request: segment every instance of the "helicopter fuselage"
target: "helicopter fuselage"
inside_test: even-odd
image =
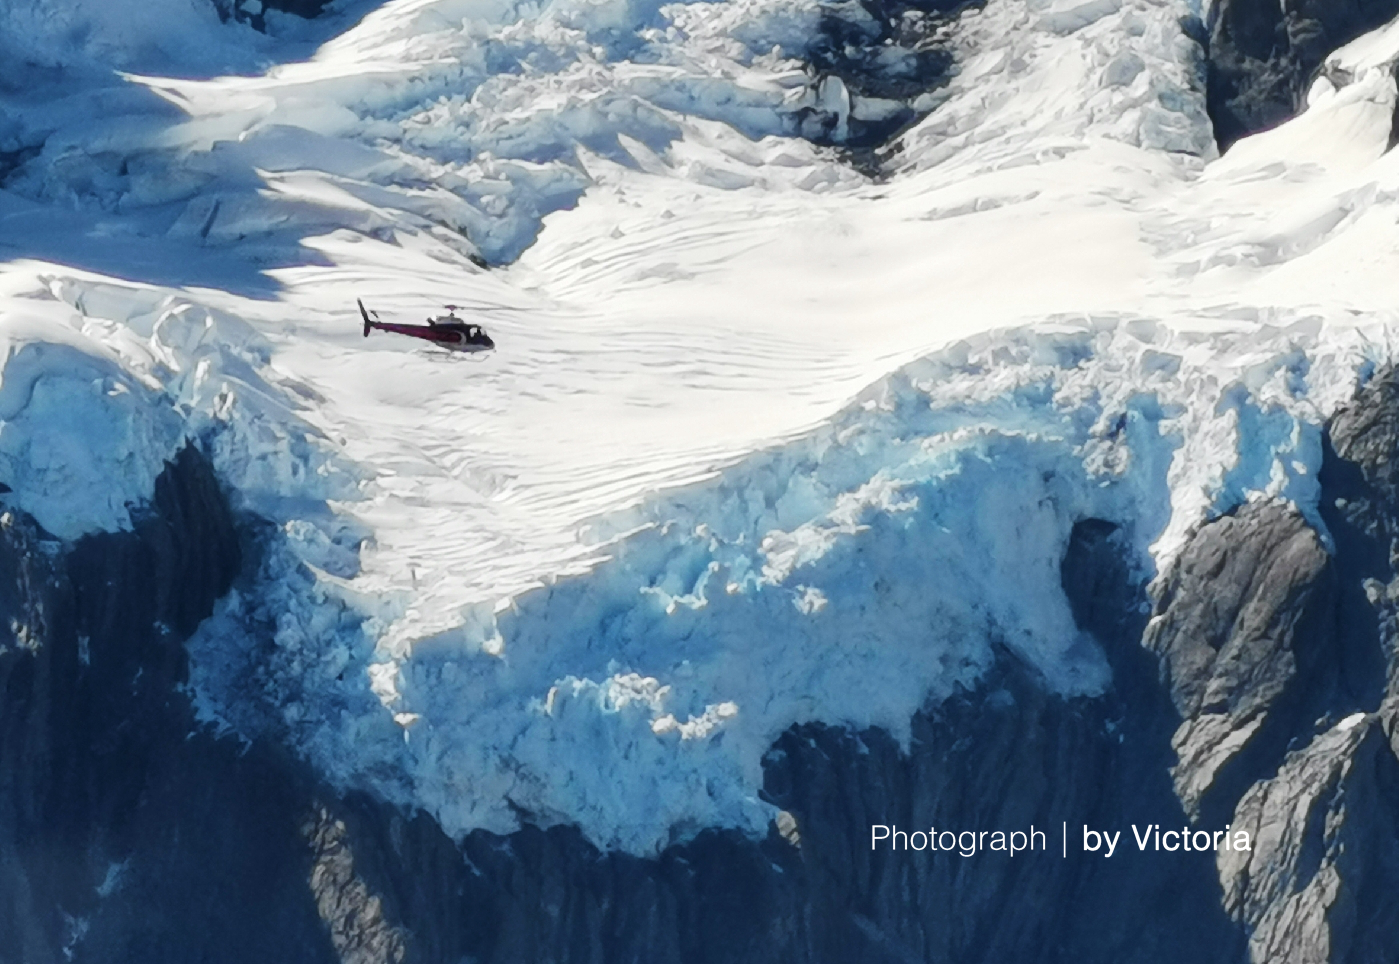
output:
[[[425,340],[450,350],[468,352],[486,351],[494,348],[494,342],[480,327],[462,322],[439,322],[426,325],[372,322],[368,323],[370,329],[400,334]]]
[[[480,352],[494,349],[495,343],[480,325],[463,321],[455,316],[455,306],[448,306],[453,313],[443,317],[430,319],[426,325],[381,322],[366,309],[362,302],[357,300],[364,324],[363,333],[366,338],[373,329],[403,335],[427,341],[445,349],[460,352]]]

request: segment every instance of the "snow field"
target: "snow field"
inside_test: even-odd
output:
[[[267,552],[252,584],[228,598],[191,644],[193,690],[205,717],[242,735],[284,738],[335,780],[431,810],[452,833],[572,821],[599,845],[645,854],[709,825],[762,830],[773,813],[758,797],[765,748],[796,721],[883,727],[902,736],[917,708],[975,680],[1004,646],[1064,693],[1093,693],[1107,682],[1101,654],[1075,629],[1057,579],[1071,525],[1088,515],[1116,522],[1149,578],[1200,521],[1251,498],[1288,497],[1314,517],[1321,422],[1376,365],[1387,363],[1399,286],[1394,152],[1385,153],[1395,53],[1383,31],[1339,53],[1305,115],[1214,160],[1180,3],[995,1],[963,15],[957,70],[875,183],[795,134],[800,109],[865,110],[796,60],[821,8],[803,3],[521,5],[403,0],[382,6],[306,61],[208,81],[132,75],[116,87],[77,84],[46,113],[20,105],[7,138],[39,145],[0,194],[0,307],[8,350],[0,386],[0,479],[16,490],[5,498],[63,538],[118,527],[184,439],[200,440],[240,507],[267,521]],[[462,359],[360,331],[354,297],[396,320],[414,320],[450,301],[490,328],[500,351]],[[149,284],[146,257],[175,278]]]

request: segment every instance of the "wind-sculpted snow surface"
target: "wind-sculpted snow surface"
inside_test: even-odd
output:
[[[1002,0],[941,13],[933,38],[948,67],[925,92],[845,83],[836,71],[884,63],[873,49],[817,69],[812,38],[868,9],[792,0],[667,5],[569,0],[537,7],[485,0],[400,0],[376,7],[305,61],[215,79],[60,39],[34,90],[4,90],[3,307],[9,349],[0,386],[0,477],[7,501],[65,540],[120,527],[187,438],[204,449],[262,554],[191,643],[191,689],[205,718],[244,736],[280,738],[335,782],[430,810],[450,832],[570,822],[597,844],[643,854],[715,824],[761,832],[776,812],[760,798],[763,754],[794,723],[877,726],[906,739],[914,712],[981,678],[1001,652],[1016,655],[1057,694],[1095,694],[1108,683],[1105,659],[1073,622],[1058,571],[1075,522],[1115,522],[1143,579],[1167,566],[1202,522],[1254,499],[1288,499],[1326,537],[1317,507],[1323,421],[1392,351],[1399,152],[1387,151],[1395,102],[1389,33],[1337,53],[1301,118],[1214,157],[1188,3]],[[451,302],[491,329],[499,350],[469,359],[437,355],[359,329],[352,300],[407,320]],[[904,112],[913,125],[880,156],[874,181],[830,146]],[[234,43],[248,26],[199,21],[181,55],[202,52],[201,30]],[[276,55],[277,32],[247,47]]]
[[[309,228],[343,226],[382,233],[402,224],[436,235],[451,248],[497,262],[513,260],[533,239],[543,214],[574,204],[588,182],[587,158],[594,155],[675,168],[680,176],[731,187],[772,181],[826,187],[850,181],[852,175],[800,146],[759,140],[796,131],[798,112],[813,109],[818,93],[797,57],[820,11],[816,3],[676,6],[663,18],[657,4],[558,2],[546,5],[438,0],[385,5],[306,63],[275,68],[266,78],[184,81],[130,76],[128,85],[19,111],[7,135],[12,151],[33,152],[8,179],[8,188],[42,199],[71,197],[104,210],[140,214],[137,229],[221,245],[253,238],[294,244]],[[178,18],[171,23],[172,41],[212,55],[229,37],[183,30]],[[92,108],[99,99],[105,114],[121,117],[105,144],[93,144]],[[121,66],[158,60],[127,49],[107,58]],[[40,4],[31,17],[46,26],[66,15]],[[187,120],[166,116],[160,98],[191,114]],[[103,34],[85,19],[73,32]],[[659,161],[677,141],[689,148]]]
[[[544,4],[451,0],[385,3],[303,63],[285,64],[255,78],[171,79],[199,62],[243,69],[278,50],[244,24],[217,24],[209,11],[142,9],[166,30],[109,31],[102,9],[34,0],[1,39],[18,51],[28,35],[41,38],[39,59],[73,71],[114,66],[151,73],[73,91],[62,78],[45,74],[45,93],[31,104],[18,97],[0,132],[0,152],[13,158],[5,187],[31,198],[78,203],[122,222],[121,232],[217,246],[260,242],[267,258],[288,257],[305,236],[345,227],[384,238],[406,228],[436,240],[450,264],[468,257],[509,263],[534,241],[544,216],[576,204],[603,160],[701,185],[825,192],[858,186],[860,176],[809,144],[867,143],[941,107],[905,150],[919,167],[946,158],[966,142],[1011,137],[1015,146],[1048,128],[1074,138],[1094,128],[1128,143],[1204,156],[1212,152],[1200,80],[1199,48],[1179,28],[1185,4],[1162,13],[1156,4],[1007,0],[928,15],[911,6],[900,15],[904,28],[932,16],[941,26],[904,35],[879,26],[865,7],[812,0],[758,0],[681,4],[557,0]],[[1055,96],[1066,85],[1090,92],[1085,100]],[[940,69],[919,65],[935,48]],[[900,84],[873,85],[882,70]],[[1010,98],[1014,86],[1043,94]],[[295,29],[284,44],[298,51]]]
[[[1251,498],[1291,498],[1315,520],[1322,414],[1353,392],[1357,379],[1387,351],[1363,332],[1320,342],[1315,325],[1221,337],[1179,334],[1147,320],[1105,319],[1037,334],[985,336],[929,358],[873,387],[830,427],[605,523],[626,532],[604,543],[605,559],[588,572],[515,597],[508,606],[468,609],[462,627],[420,640],[402,657],[369,665],[373,632],[347,597],[317,589],[291,559],[271,562],[255,592],[227,603],[193,644],[195,682],[210,708],[242,732],[283,732],[337,779],[429,808],[449,832],[513,830],[519,821],[576,823],[599,845],[649,854],[706,826],[734,826],[761,833],[776,812],[759,800],[763,755],[780,734],[796,723],[821,722],[904,734],[915,711],[977,681],[1002,650],[1017,654],[1060,694],[1096,694],[1109,680],[1101,654],[1073,623],[1058,571],[1074,522],[1087,517],[1115,520],[1128,533],[1145,576],[1201,521]],[[401,736],[366,690],[340,682],[367,676],[402,728]],[[250,643],[261,628],[276,640],[272,649]]]

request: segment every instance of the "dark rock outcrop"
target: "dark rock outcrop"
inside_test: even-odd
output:
[[[962,0],[860,0],[856,3],[826,5],[806,58],[818,80],[819,107],[798,115],[800,135],[820,144],[832,144],[856,150],[869,150],[888,143],[920,118],[912,103],[922,94],[943,87],[950,79],[954,61],[951,41],[957,13],[974,3]]]
[[[133,532],[95,535],[64,547],[14,511],[0,516],[0,609],[12,636],[0,649],[0,947],[3,964],[164,961],[335,960],[307,885],[312,858],[297,824],[306,791],[296,772],[266,747],[245,753],[235,740],[217,740],[197,732],[188,699],[180,690],[185,670],[184,639],[228,587],[239,567],[240,547],[228,507],[203,457],[187,448],[159,479],[151,505],[135,515]]]
[[[250,4],[242,0],[212,0],[219,17],[225,21],[232,20],[245,21],[258,30],[265,29],[266,11],[273,10],[294,15],[305,19],[312,19],[322,14],[331,0],[263,0]]]
[[[1395,616],[1395,562],[1399,555],[1399,374],[1384,371],[1331,420],[1325,440],[1320,509],[1332,547],[1293,508],[1275,503],[1254,503],[1201,527],[1157,589],[1154,615],[1143,642],[1161,659],[1162,679],[1182,720],[1173,741],[1180,756],[1172,772],[1180,797],[1204,825],[1248,831],[1254,845],[1250,851],[1220,851],[1218,866],[1226,909],[1249,933],[1250,961],[1399,961],[1399,761],[1396,757]]]
[[[1317,674],[1327,673],[1322,626],[1334,604],[1334,574],[1320,538],[1295,509],[1279,503],[1253,503],[1205,527],[1191,541],[1159,588],[1156,611],[1143,642],[1160,659],[1163,678],[1182,721],[1173,741],[1179,760],[1174,772],[1177,792],[1191,815],[1217,825],[1220,813],[1206,806],[1206,794],[1223,794],[1228,808],[1249,785],[1264,775],[1289,740],[1303,690],[1313,691]]]
[[[1395,921],[1399,911],[1399,895],[1394,886],[1399,877],[1399,767],[1376,717],[1352,718],[1316,738],[1304,749],[1289,754],[1274,778],[1254,784],[1239,802],[1232,826],[1249,832],[1255,844],[1251,851],[1223,851],[1218,866],[1225,889],[1225,907],[1250,928],[1252,961],[1286,964],[1319,961],[1383,961],[1395,959]]]
[[[1399,97],[1396,97],[1395,109],[1391,122],[1391,129],[1387,145],[1387,150],[1392,150],[1399,145]],[[1396,63],[1394,71],[1394,77],[1397,89],[1399,87],[1399,63]]]
[[[1209,22],[1207,104],[1221,151],[1244,136],[1276,126],[1296,115],[1304,105],[1305,96],[1325,58],[1336,49],[1399,16],[1399,0],[1267,0],[1218,0],[1211,8]]]

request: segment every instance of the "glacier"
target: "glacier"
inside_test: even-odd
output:
[[[0,475],[6,502],[63,541],[126,528],[168,461],[193,440],[257,535],[259,564],[190,639],[190,691],[205,723],[241,738],[280,740],[336,785],[430,812],[451,835],[570,824],[600,848],[647,856],[714,826],[764,834],[779,812],[763,795],[763,760],[782,733],[807,722],[887,731],[907,748],[913,714],[975,683],[1008,651],[1062,695],[1101,693],[1111,674],[1100,647],[1075,624],[1058,571],[1076,521],[1117,523],[1144,580],[1162,574],[1201,524],[1249,503],[1286,499],[1327,538],[1319,500],[1323,424],[1374,372],[1394,363],[1399,152],[1392,150],[1399,34],[1393,23],[1330,55],[1298,117],[1217,153],[1206,109],[1197,8],[1168,0],[1002,0],[923,12],[897,37],[858,4],[781,0],[670,4],[608,1],[403,0],[333,6],[320,24],[270,15],[266,33],[174,0],[117,23],[107,5],[26,0],[0,23],[0,308],[6,352],[0,383]],[[501,349],[461,360],[359,335],[354,297],[390,316],[416,317],[451,301],[488,325]],[[816,64],[822,31],[878,38],[884,68],[936,47],[935,68],[882,97]],[[858,138],[895,118],[905,127],[875,150]]]

